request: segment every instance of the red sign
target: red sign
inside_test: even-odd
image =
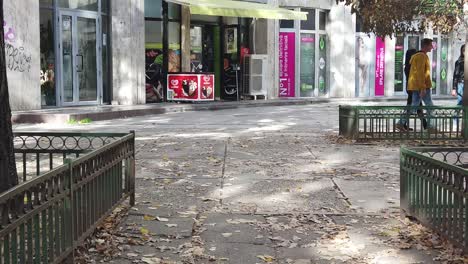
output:
[[[168,92],[167,96],[168,100],[173,100],[175,101],[180,100],[191,101],[210,100],[214,100],[214,74],[168,74],[167,80],[168,86]]]
[[[199,75],[199,87],[201,88],[200,93],[200,99],[203,99],[214,100],[214,75],[210,74],[212,75]]]

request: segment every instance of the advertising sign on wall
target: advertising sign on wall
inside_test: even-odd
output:
[[[384,96],[385,90],[384,92],[385,80],[385,42],[386,41],[381,38],[377,37],[376,40],[376,45],[375,66],[375,96]]]
[[[280,32],[279,35],[279,97],[295,97],[295,32]]]
[[[367,97],[371,96],[371,88],[372,81],[374,77],[374,60],[373,62],[375,51],[375,36],[364,33],[357,33],[356,38],[356,42],[355,59],[356,61],[355,76],[356,84],[355,82],[356,91],[355,89],[356,96],[363,97]]]
[[[167,80],[168,86],[167,96],[168,100],[177,101],[207,101],[214,100],[214,74],[168,74]]]

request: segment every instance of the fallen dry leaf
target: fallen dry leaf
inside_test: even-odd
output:
[[[258,255],[257,257],[262,260],[268,263],[272,263],[275,259],[274,257],[267,255]]]
[[[149,215],[144,215],[143,219],[146,221],[153,221],[157,218],[156,217]]]

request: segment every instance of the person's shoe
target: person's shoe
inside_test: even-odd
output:
[[[404,128],[408,131],[412,131],[415,129],[411,128],[410,128],[406,125],[404,125]]]
[[[400,132],[405,132],[409,130],[404,126],[405,125],[400,124],[396,124],[395,127],[396,130]]]
[[[430,127],[426,129],[427,132],[431,134],[435,134],[439,132],[438,131],[436,128]]]

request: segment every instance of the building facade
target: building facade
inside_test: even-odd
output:
[[[262,74],[266,99],[323,97],[328,98],[369,98],[405,96],[404,55],[408,49],[419,49],[419,42],[424,37],[433,38],[435,49],[431,54],[434,95],[449,95],[454,62],[458,58],[463,34],[440,35],[430,31],[419,35],[403,34],[384,39],[360,32],[359,24],[348,8],[331,0],[257,0],[243,1],[246,7],[228,5],[221,6],[212,0],[189,1],[185,0],[6,0],[4,4],[4,26],[6,46],[7,71],[11,105],[14,110],[27,110],[73,106],[114,104],[132,105],[167,101],[167,74],[190,72],[215,74],[214,94],[217,101],[247,99],[245,87],[249,77],[244,66],[249,62],[245,59],[248,54],[264,54],[266,59]],[[257,12],[248,12],[248,6],[256,4]],[[204,5],[213,8],[201,8],[195,4]]]

